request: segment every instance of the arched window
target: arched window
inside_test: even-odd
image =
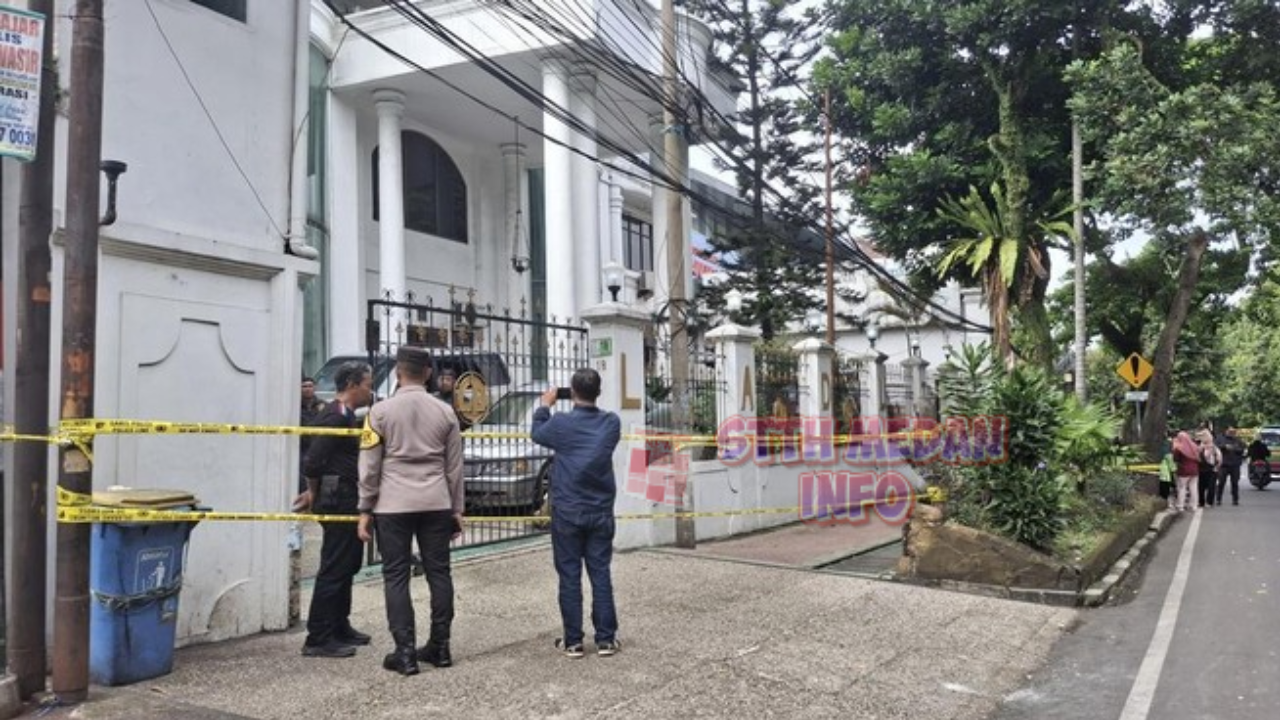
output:
[[[411,230],[464,243],[468,242],[467,205],[467,191],[462,175],[448,154],[433,140],[417,132],[403,131],[401,139],[403,171],[405,228]],[[372,160],[373,219],[379,220],[379,151],[374,149]]]

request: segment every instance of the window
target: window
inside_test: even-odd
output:
[[[653,229],[652,224],[624,214],[623,220],[624,263],[627,269],[635,271],[654,271]]]
[[[246,22],[247,15],[246,0],[190,0],[194,3],[241,22]]]
[[[465,183],[460,172],[449,156],[436,142],[419,133],[404,130],[401,137],[404,195],[404,216],[406,229],[433,235],[463,243],[468,242],[467,216],[467,195]],[[372,160],[373,218],[379,220],[379,171],[378,150],[375,148]]]

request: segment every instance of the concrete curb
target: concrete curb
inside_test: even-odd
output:
[[[1097,607],[1106,602],[1115,588],[1124,578],[1151,545],[1168,527],[1179,514],[1166,510],[1158,513],[1154,516],[1146,534],[1134,543],[1126,553],[1112,565],[1108,573],[1081,594],[1081,605],[1088,607]]]
[[[4,675],[0,680],[0,720],[7,720],[18,716],[24,709],[20,696],[17,678],[11,675]]]

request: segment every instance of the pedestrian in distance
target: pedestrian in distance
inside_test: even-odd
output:
[[[1173,447],[1173,454],[1176,467],[1176,510],[1180,512],[1194,508],[1195,499],[1198,493],[1199,459],[1199,448],[1188,432],[1180,430],[1174,438]]]
[[[1241,466],[1244,460],[1246,449],[1236,428],[1228,428],[1218,444],[1222,459],[1216,489],[1216,498],[1218,505],[1222,505],[1226,483],[1230,481],[1233,505],[1239,505],[1239,485]]]
[[[363,560],[362,546],[353,522],[322,522],[323,534],[320,560],[307,619],[307,636],[302,651],[303,656],[335,658],[350,657],[356,654],[356,646],[369,644],[370,636],[354,629],[349,622],[353,578],[360,568]],[[355,436],[319,435],[312,440],[303,462],[303,473],[308,487],[295,500],[293,505],[296,510],[324,515],[354,515],[357,509],[358,483],[359,438]],[[372,374],[369,365],[353,362],[342,365],[335,374],[337,396],[314,421],[313,426],[340,429],[354,429],[361,426],[355,411],[369,404],[372,398]]]
[[[451,666],[451,626],[454,616],[454,594],[450,563],[450,543],[463,532],[464,495],[462,439],[454,410],[428,393],[426,386],[433,360],[426,349],[402,346],[396,353],[397,388],[393,396],[375,405],[367,417],[360,441],[358,537],[368,543],[375,534],[381,553],[387,623],[396,648],[383,659],[383,668],[408,676],[420,672],[419,661],[441,668]],[[413,560],[412,547],[416,539],[430,593],[430,629],[427,643],[416,650],[416,618],[409,587]]]
[[[1162,446],[1161,457],[1159,465],[1159,497],[1166,501],[1168,510],[1176,510],[1175,480],[1177,473],[1177,468],[1172,451],[1172,442],[1177,432],[1170,430]]]
[[[1216,445],[1210,425],[1205,425],[1197,433],[1196,439],[1199,447],[1198,464],[1198,507],[1212,507],[1214,504],[1218,473],[1222,462],[1221,452]]]
[[[562,635],[554,644],[563,654],[573,659],[584,656],[582,573],[584,563],[592,588],[592,622],[597,655],[612,656],[622,648],[617,636],[618,622],[612,586],[611,564],[615,531],[614,507],[617,490],[612,458],[620,437],[620,419],[615,413],[602,410],[595,405],[601,391],[601,376],[592,368],[577,369],[572,377],[569,395],[574,407],[569,412],[552,415],[551,409],[563,393],[554,387],[545,392],[533,416],[531,434],[533,441],[555,452],[550,474],[551,526],[553,557],[559,581],[558,601],[562,620]]]

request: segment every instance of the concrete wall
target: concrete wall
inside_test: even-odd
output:
[[[316,273],[316,264],[283,254],[284,234],[288,229],[291,147],[293,128],[295,23],[306,2],[249,3],[247,23],[237,22],[185,0],[151,0],[151,7],[196,90],[189,87],[144,2],[107,3],[103,156],[130,165],[120,182],[117,224],[103,229],[98,300],[95,415],[99,416],[229,423],[293,424],[296,420],[301,338],[300,284]],[[178,487],[191,490],[206,504],[222,510],[285,510],[296,475],[296,439],[220,436],[101,437],[95,444],[94,488],[120,484],[138,487]],[[285,526],[277,524],[236,525],[208,523],[194,530],[178,621],[179,644],[286,628],[288,587]],[[62,250],[58,240],[54,249],[53,357],[60,356]],[[66,119],[59,120],[56,226],[65,212]],[[62,83],[70,72],[70,20],[63,15],[58,25]],[[196,92],[210,111],[212,122],[201,108]],[[61,383],[55,368],[52,388]],[[215,123],[229,148],[218,140]]]

